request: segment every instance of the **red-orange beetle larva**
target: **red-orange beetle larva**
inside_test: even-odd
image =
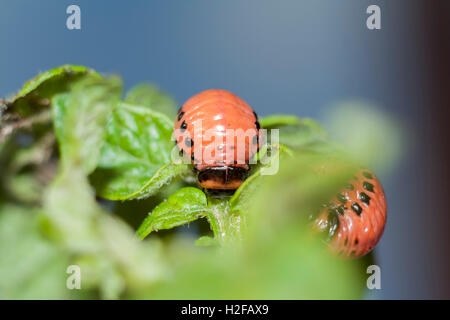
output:
[[[246,178],[249,167],[249,159],[258,151],[260,142],[259,135],[260,126],[257,115],[247,103],[232,93],[225,90],[210,89],[202,92],[188,99],[179,110],[174,126],[176,143],[183,155],[189,157],[194,165],[194,169],[198,172],[198,182],[204,189],[221,190],[236,190]]]
[[[361,169],[357,173],[352,181],[337,194],[336,198],[331,201],[319,214],[314,223],[314,229],[327,233],[329,244],[332,250],[341,256],[348,257],[360,257],[370,252],[378,242],[383,233],[386,221],[386,206],[385,195],[381,183],[371,171],[367,169]]]

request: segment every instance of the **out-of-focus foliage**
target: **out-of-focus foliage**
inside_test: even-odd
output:
[[[195,187],[191,165],[175,163],[170,156],[173,149],[171,138],[175,104],[169,96],[150,85],[139,85],[126,94],[125,101],[120,101],[121,81],[116,77],[104,77],[85,67],[63,66],[42,74],[32,80],[13,98],[1,106],[0,145],[0,298],[78,298],[197,299],[244,298],[249,299],[360,298],[366,275],[362,260],[341,260],[331,256],[326,247],[310,230],[308,217],[342,185],[352,173],[354,160],[328,137],[316,122],[288,115],[276,115],[260,119],[264,128],[280,129],[280,142],[271,142],[261,149],[258,158],[266,161],[252,167],[250,176],[232,197],[218,198]],[[81,290],[66,289],[67,269],[71,264],[81,267]],[[280,169],[276,175],[263,174],[275,163]],[[367,145],[357,144],[359,152],[371,152]]]
[[[0,208],[0,252],[1,256],[0,263],[0,299],[46,299],[69,298],[71,293],[65,287],[65,270],[69,262],[68,255],[62,250],[43,236],[40,231],[39,211],[28,208],[4,203]]]
[[[53,118],[55,133],[59,143],[60,148],[61,160],[63,164],[74,161],[74,157],[79,157],[75,161],[80,162],[86,173],[92,172],[96,167],[101,154],[99,146],[103,144],[104,139],[106,135],[106,123],[109,116],[113,109],[119,102],[121,91],[121,84],[119,78],[113,78],[106,80],[88,77],[76,83],[75,83],[69,92],[61,94],[55,95],[52,100]]]
[[[169,95],[161,90],[157,87],[148,83],[144,83],[137,85],[128,91],[125,98],[125,102],[137,105],[145,106],[154,111],[160,112],[172,119],[176,116],[177,104],[173,98]]]
[[[390,172],[395,168],[406,148],[403,130],[400,124],[391,117],[389,117],[371,104],[363,101],[348,101],[333,106],[327,114],[325,122],[330,135],[337,141],[356,159],[376,172]]]

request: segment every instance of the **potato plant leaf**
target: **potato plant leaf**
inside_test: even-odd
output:
[[[119,78],[113,77],[106,79],[94,77],[87,77],[84,79],[74,84],[70,93],[64,93],[56,95],[52,100],[52,105],[55,133],[59,143],[61,156],[63,165],[74,161],[82,163],[86,173],[92,172],[95,168],[100,157],[100,147],[103,143],[106,133],[106,123],[108,116],[119,101],[121,90],[121,82]]]
[[[140,239],[144,239],[149,234],[153,231],[168,229],[188,223],[196,220],[200,217],[207,215],[207,199],[205,194],[199,189],[191,187],[186,187],[177,191],[166,200],[158,205],[143,222],[137,231],[137,235]]]
[[[5,99],[0,99],[0,143],[4,142],[9,135],[14,132],[19,130],[28,129],[38,124],[43,124],[50,123],[51,119],[51,114],[49,110],[51,100],[56,94],[66,92],[70,90],[72,84],[89,73],[90,76],[101,77],[94,71],[86,67],[70,65],[64,65],[42,73],[27,82],[19,92],[9,100]]]
[[[26,116],[34,113],[42,106],[48,106],[48,101],[45,99],[51,99],[55,94],[60,93],[69,89],[72,82],[84,75],[89,74],[100,77],[94,70],[83,66],[69,65],[64,65],[52,69],[42,73],[30,80],[26,82],[22,89],[11,99],[7,103],[8,108],[7,109],[8,112],[16,112],[22,116]]]
[[[101,157],[97,168],[91,176],[91,181],[96,189],[99,196],[113,200],[123,200],[146,197],[158,192],[160,188],[175,178],[184,174],[189,170],[185,164],[175,164],[171,162],[171,152],[174,146],[171,136],[173,128],[172,122],[163,114],[144,107],[121,102],[114,110],[108,121],[106,141],[101,149]]]

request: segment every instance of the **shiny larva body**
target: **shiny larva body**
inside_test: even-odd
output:
[[[323,208],[314,222],[314,228],[322,232],[326,232],[328,236],[329,245],[334,252],[341,256],[348,257],[360,257],[366,254],[372,250],[378,242],[383,233],[386,221],[386,212],[387,210],[385,196],[381,183],[374,174],[374,173],[367,169],[360,169],[347,186],[343,188],[333,200]]]
[[[259,132],[260,126],[257,115],[247,103],[232,93],[226,90],[210,89],[202,92],[188,99],[179,110],[174,126],[176,142],[181,154],[190,158],[198,175],[199,184],[206,189],[215,189],[232,190],[237,189],[245,178],[249,169],[248,160],[259,150]]]

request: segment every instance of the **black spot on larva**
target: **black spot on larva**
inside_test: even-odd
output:
[[[329,209],[328,210],[329,215],[338,215],[339,213],[338,209],[336,208],[338,207],[334,207]]]
[[[365,181],[363,183],[363,188],[368,191],[373,192],[374,192],[374,185],[369,182]]]
[[[256,134],[253,138],[253,143],[254,145],[258,144],[259,140],[259,136],[257,135]]]
[[[342,215],[344,214],[346,209],[348,208],[342,205],[341,205],[337,207],[338,212]]]
[[[182,117],[183,117],[185,113],[184,112],[180,112],[178,115],[177,119],[179,120],[177,121],[180,121]]]
[[[354,202],[351,206],[352,210],[358,215],[361,215],[362,211],[362,208],[360,207],[358,203]]]
[[[337,193],[337,198],[340,202],[345,203],[346,203],[347,199],[343,194],[339,193],[338,195]]]
[[[233,146],[232,144],[230,147],[230,150],[234,150],[235,148],[234,144]]]
[[[183,121],[180,127],[181,131],[183,132],[187,129],[187,125],[185,121]]]
[[[328,217],[328,235],[326,240],[327,242],[331,241],[331,240],[337,231],[339,227],[339,219],[336,213],[332,212],[329,212]]]
[[[260,128],[260,124],[258,120],[257,122],[256,120],[255,125],[258,131],[259,129],[260,131],[261,126]]]
[[[181,149],[179,153],[181,157],[184,157],[185,154],[184,149]]]
[[[254,117],[255,115],[256,120],[258,120],[258,117],[255,111],[253,111]]]
[[[372,175],[370,173],[365,171],[365,172],[362,173],[364,177],[366,177],[368,179],[373,179]]]
[[[348,184],[348,186],[347,184],[345,188],[349,190],[354,190],[354,186],[352,184]]]
[[[359,195],[359,199],[364,203],[367,205],[371,204],[370,203],[371,198],[365,193],[363,192],[362,191]]]
[[[354,244],[357,245],[358,245],[359,241],[358,239],[355,239]]]
[[[191,160],[194,161],[195,161],[194,153],[192,153],[191,156]]]
[[[193,140],[188,137],[186,137],[185,140],[185,145],[188,147],[192,147],[194,144]]]

